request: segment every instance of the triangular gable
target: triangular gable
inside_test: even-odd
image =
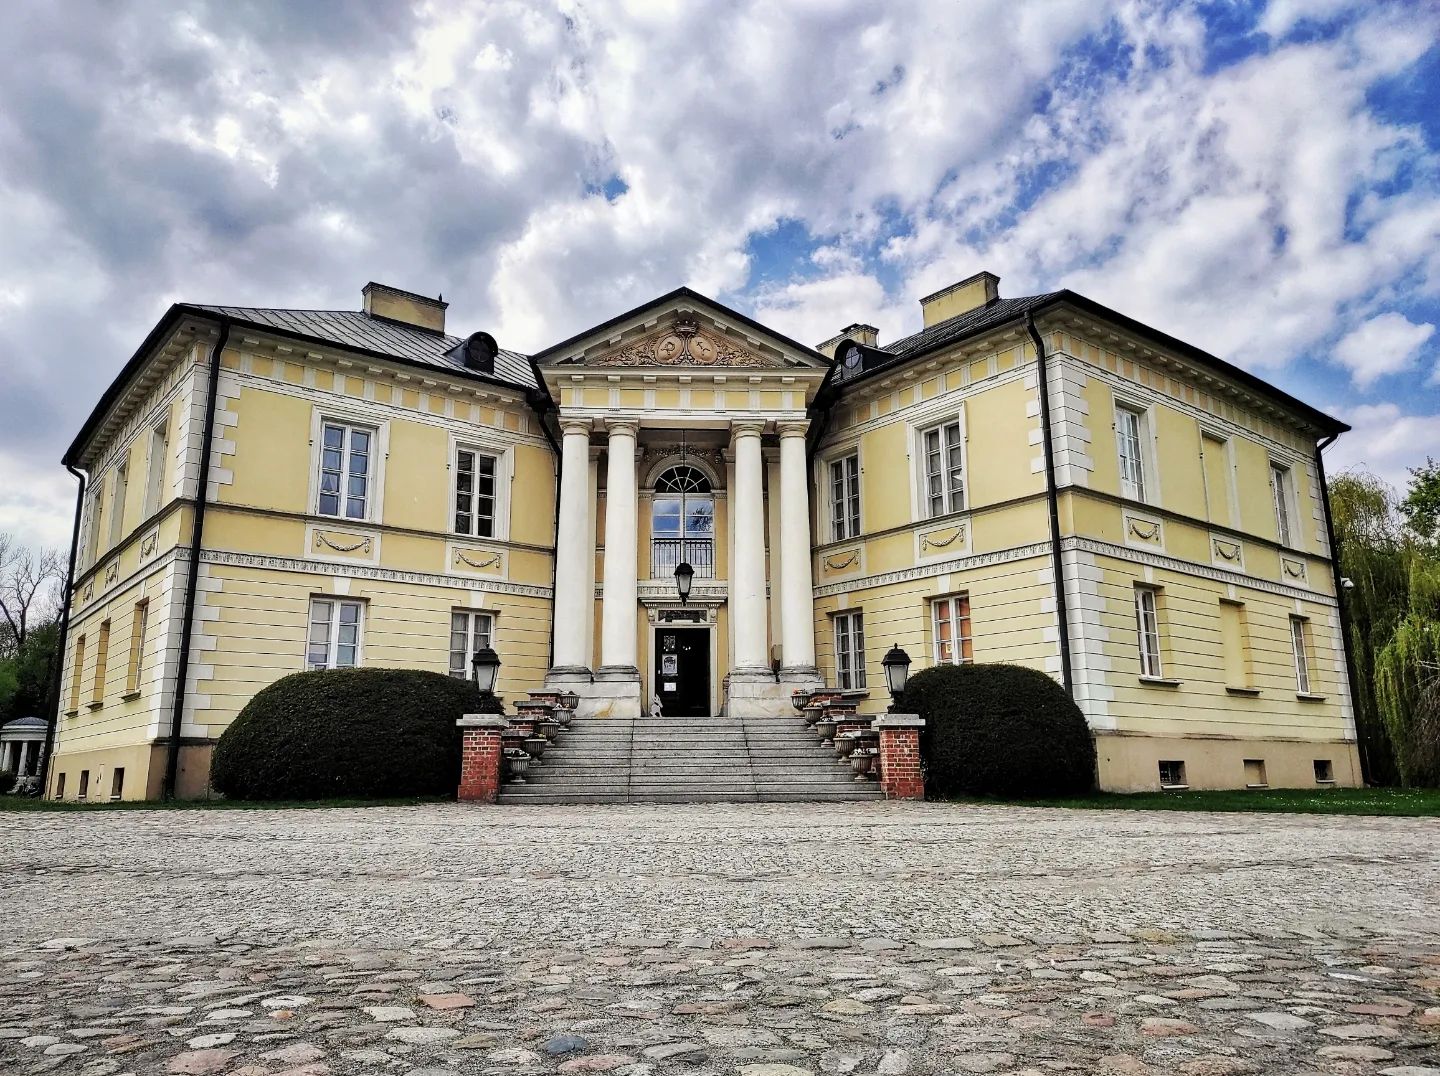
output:
[[[536,354],[533,359],[540,368],[616,368],[777,369],[828,370],[830,363],[823,355],[709,298],[683,287]]]

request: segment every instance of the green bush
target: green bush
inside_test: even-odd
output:
[[[455,720],[475,709],[476,695],[472,684],[438,673],[411,670],[366,668],[297,673],[283,678],[257,693],[216,743],[210,777],[215,788],[231,798],[247,800],[284,799],[375,798],[453,794],[459,781],[460,736]]]
[[[921,740],[929,798],[974,795],[1008,798],[1034,796],[1052,797],[1083,794],[1093,789],[1096,755],[1093,739],[1081,711],[1054,679],[1035,669],[1005,664],[941,665],[917,673],[910,679],[904,694],[905,709],[918,713],[926,721]]]
[[[13,788],[17,779],[17,774],[14,770],[0,769],[0,794],[8,794]]]

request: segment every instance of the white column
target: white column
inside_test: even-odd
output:
[[[28,741],[22,741],[19,746],[20,748],[20,760],[17,769],[18,776],[30,776],[31,770],[29,763],[31,751],[31,743]]]
[[[780,497],[785,510],[781,528],[780,559],[782,567],[780,588],[782,661],[787,673],[816,675],[809,492],[805,438],[807,422],[780,424]]]
[[[601,669],[607,679],[636,678],[638,586],[636,443],[637,427],[633,421],[607,420],[608,448],[603,587]]]
[[[586,537],[586,594],[592,597],[591,614],[585,618],[585,641],[584,645],[585,665],[590,665],[597,655],[596,626],[593,605],[593,597],[596,587],[596,551],[598,547],[598,510],[593,508],[588,514],[589,524]],[[587,505],[598,506],[599,488],[598,480],[599,464],[599,449],[592,447],[589,454]]]
[[[554,655],[552,672],[589,675],[589,656],[586,652],[587,621],[593,618],[593,588],[587,591],[590,575],[586,565],[587,557],[593,561],[594,549],[585,549],[587,535],[591,533],[589,491],[589,420],[561,420],[563,433],[554,599]]]
[[[732,444],[735,461],[734,493],[732,510],[735,514],[730,587],[731,616],[734,626],[735,649],[732,674],[770,674],[767,640],[767,618],[764,539],[763,470],[761,447],[762,423],[738,423],[733,428]]]

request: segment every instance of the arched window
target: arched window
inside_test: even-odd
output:
[[[714,573],[713,543],[714,539],[714,500],[711,484],[705,474],[696,468],[681,464],[668,469],[656,479],[652,510],[652,578],[669,578],[681,561],[689,562],[697,577],[712,578]]]

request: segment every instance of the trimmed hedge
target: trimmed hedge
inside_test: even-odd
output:
[[[474,684],[438,673],[399,669],[362,668],[298,673],[284,677],[255,695],[219,739],[212,758],[211,781],[215,788],[231,798],[246,800],[291,800],[452,795],[459,781],[460,735],[455,720],[477,707]]]
[[[1033,796],[1051,797],[1083,794],[1093,789],[1096,760],[1094,741],[1080,709],[1055,681],[1037,669],[1000,663],[933,667],[912,675],[904,693],[904,707],[927,720],[920,740],[926,772],[926,793],[929,798],[975,795],[1009,798]]]

